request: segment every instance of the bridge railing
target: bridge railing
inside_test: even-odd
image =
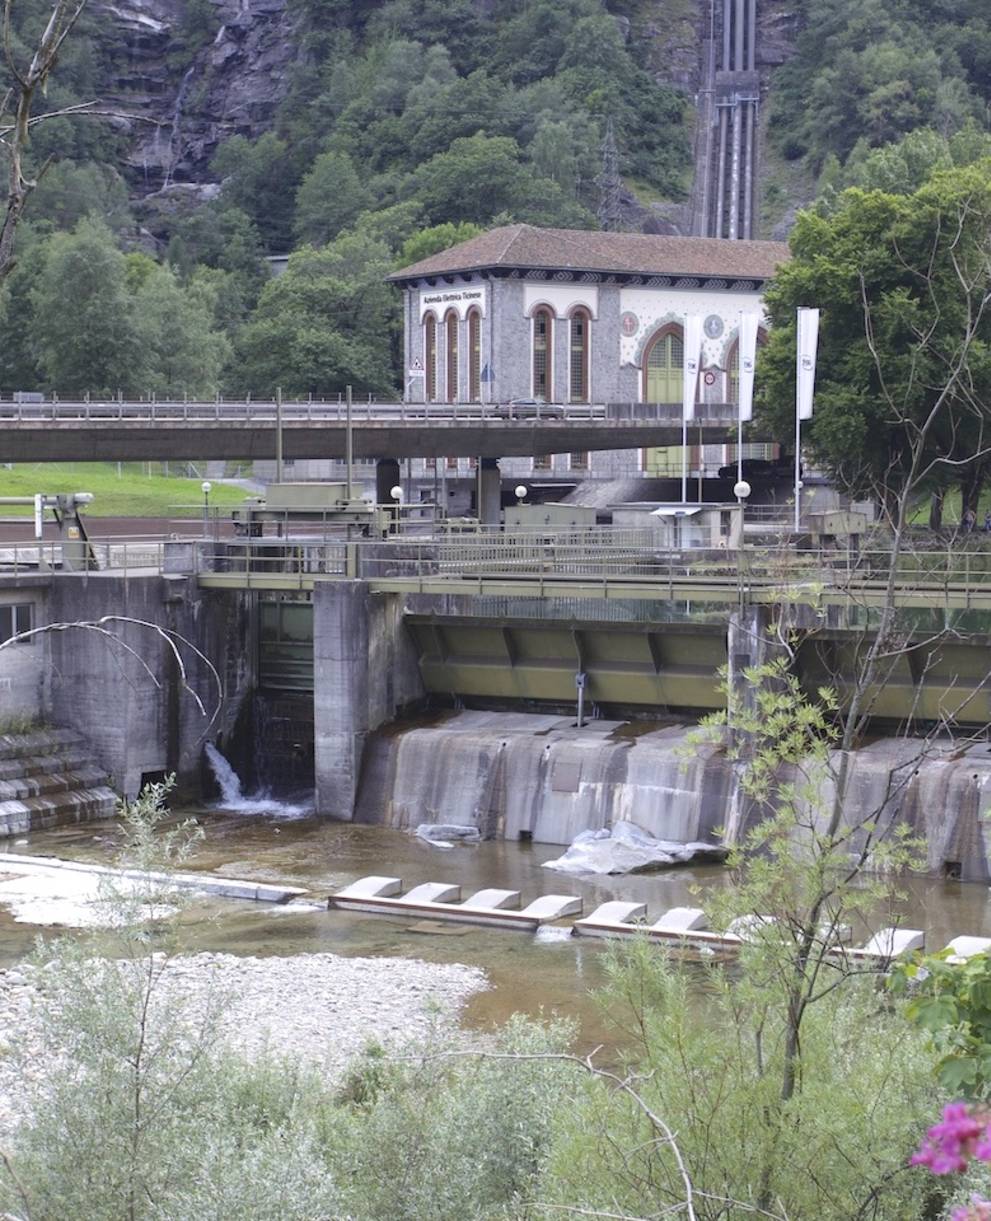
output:
[[[762,590],[814,599],[818,590],[846,590],[854,601],[861,591],[875,598],[888,582],[891,558],[887,550],[765,548],[677,550],[661,546],[651,529],[573,526],[457,535],[389,536],[383,539],[346,537],[342,535],[232,539],[97,537],[87,543],[27,540],[0,546],[0,574],[20,576],[55,570],[133,575],[158,572],[241,575],[249,585],[253,577],[289,577],[307,583],[314,578],[357,577],[372,580],[443,580],[453,587],[491,577],[496,579],[553,577],[664,583],[673,591],[684,586]],[[942,591],[991,593],[991,550],[978,546],[911,552],[900,556],[894,576],[899,593],[918,591],[932,596],[935,605]]]
[[[381,420],[409,423],[440,421],[533,423],[560,423],[653,422],[673,424],[681,422],[681,404],[635,403],[570,403],[566,404],[507,402],[473,403],[415,403],[368,400],[352,404],[352,420],[357,423]],[[216,399],[207,401],[106,398],[61,399],[57,395],[40,402],[5,400],[0,395],[0,421],[24,423],[67,421],[102,423],[140,420],[158,422],[215,422],[247,420],[274,424],[281,409],[274,400],[247,398],[239,400]],[[282,401],[281,414],[284,423],[319,422],[344,423],[348,410],[343,400],[304,399]],[[735,404],[698,404],[696,421],[724,424],[735,417]]]

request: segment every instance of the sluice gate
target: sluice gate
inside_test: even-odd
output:
[[[415,600],[401,615],[397,625],[411,647],[425,695],[443,704],[519,708],[569,708],[576,703],[576,681],[580,675],[588,712],[595,706],[611,715],[701,715],[724,707],[720,673],[728,661],[728,614],[707,612],[687,621],[532,618],[473,613],[466,607],[452,614],[416,611]],[[991,637],[973,634],[933,645],[925,633],[886,666],[882,681],[868,697],[877,724],[938,723],[984,726],[991,721]],[[257,598],[258,683],[271,696],[306,698],[314,691],[314,605],[298,594]],[[808,634],[799,647],[795,663],[804,688],[812,694],[826,685],[835,688],[842,703],[859,662],[862,634],[855,630],[824,627]]]

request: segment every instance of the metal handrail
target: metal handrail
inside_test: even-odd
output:
[[[413,423],[435,420],[502,423],[584,423],[628,421],[678,422],[681,418],[681,405],[672,403],[519,403],[513,402],[463,403],[370,401],[353,405],[353,417],[365,424],[376,419]],[[251,421],[275,422],[280,408],[276,401],[247,397],[237,400],[192,401],[118,398],[69,400],[54,396],[41,402],[5,400],[0,395],[0,420],[18,423],[100,421],[198,422]],[[345,422],[347,409],[343,400],[285,400],[281,404],[282,422]],[[696,422],[726,422],[736,418],[735,404],[698,404]]]
[[[690,582],[723,586],[732,582],[765,589],[821,586],[875,592],[887,582],[891,553],[883,549],[825,551],[790,547],[676,550],[661,547],[650,529],[600,526],[564,526],[501,531],[484,529],[472,534],[391,535],[381,539],[350,539],[338,534],[224,540],[166,536],[99,536],[90,538],[91,558],[74,560],[76,570],[128,574],[182,570],[194,575],[221,571],[250,573],[283,572],[302,576],[441,577],[528,575],[637,576],[677,583]],[[895,574],[898,590],[939,593],[991,589],[991,549],[913,551],[901,557]],[[27,539],[0,545],[0,573],[18,575],[63,567],[59,541]]]

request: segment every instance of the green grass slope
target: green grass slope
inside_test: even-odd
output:
[[[37,463],[0,467],[0,497],[17,496],[32,496],[39,493],[91,492],[94,498],[87,510],[88,517],[193,517],[202,512],[203,496],[200,479],[177,477],[156,472],[157,464],[122,464],[119,475],[116,463],[63,464]],[[236,506],[244,501],[246,494],[243,488],[211,481],[210,506]],[[32,507],[0,505],[0,516],[31,515]]]

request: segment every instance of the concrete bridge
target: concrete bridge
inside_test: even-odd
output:
[[[346,452],[347,412],[343,402],[183,402],[67,401],[0,403],[0,462],[207,460],[269,460],[277,457],[277,438],[280,433],[284,459],[343,458]],[[454,457],[497,458],[586,451],[679,445],[682,438],[681,405],[637,403],[579,404],[420,404],[361,402],[352,407],[353,456],[359,458]],[[690,440],[720,443],[735,430],[737,407],[732,404],[699,404],[690,428]]]

